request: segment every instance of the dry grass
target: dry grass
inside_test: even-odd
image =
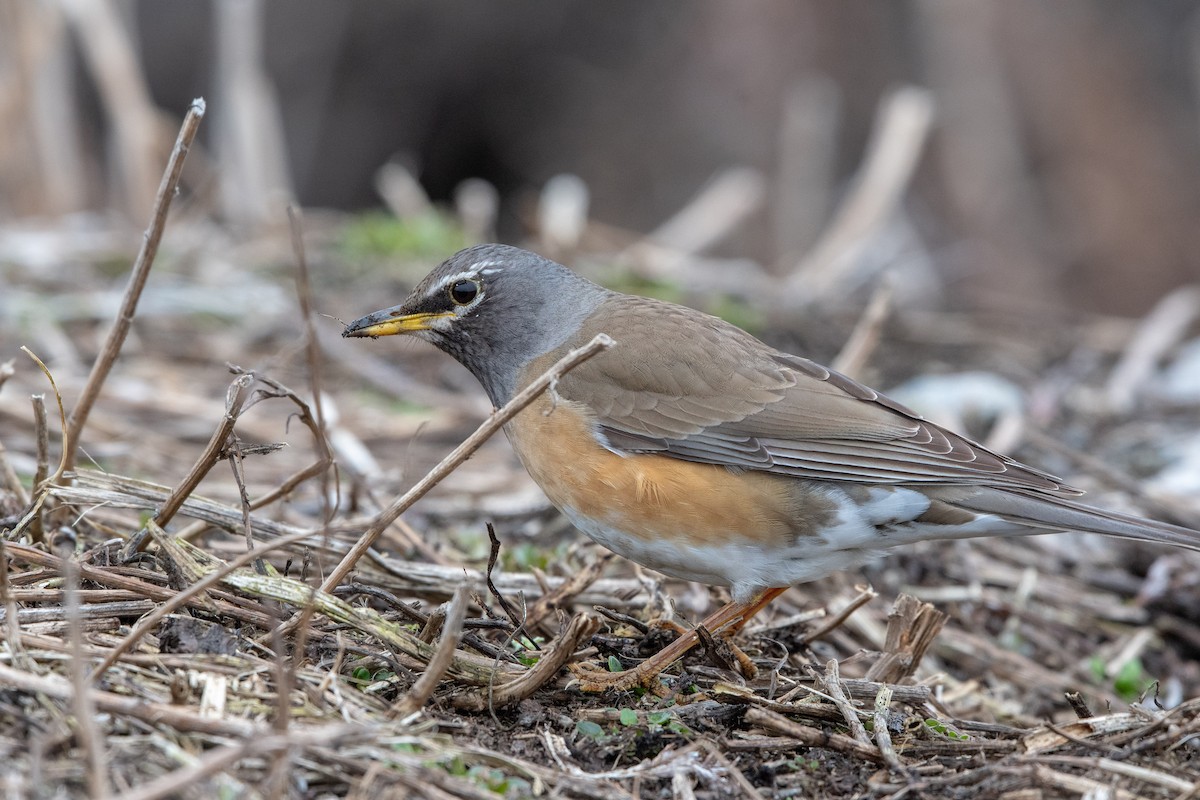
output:
[[[199,222],[172,224],[162,285],[182,291],[149,296],[83,423],[77,470],[55,474],[53,400],[47,423],[25,404],[49,384],[12,342],[28,342],[48,363],[69,409],[76,409],[112,305],[97,254],[75,253],[77,268],[40,273],[14,260],[5,279],[31,301],[0,325],[11,367],[0,376],[0,509],[4,646],[0,656],[0,781],[8,796],[555,797],[1195,797],[1200,791],[1200,562],[1191,554],[1072,536],[913,547],[865,570],[874,591],[858,588],[859,573],[789,591],[742,640],[762,673],[750,684],[721,666],[720,653],[695,655],[669,683],[667,695],[583,696],[570,685],[569,661],[634,660],[660,640],[650,618],[696,616],[721,599],[719,591],[658,580],[567,535],[499,440],[488,443],[406,516],[402,497],[484,417],[450,360],[413,348],[384,363],[362,342],[341,342],[334,323],[294,308],[347,316],[376,309],[403,289],[369,273],[347,286],[333,262],[337,225],[319,218],[308,227],[317,250],[313,289],[294,305],[281,288],[296,257],[286,234],[233,245]],[[1094,491],[1096,502],[1126,505],[1195,525],[1195,501],[1146,497],[1131,474],[1153,474],[1167,445],[1195,430],[1195,408],[1156,403],[1123,383],[1171,352],[1151,334],[1172,322],[1091,320],[1042,327],[899,310],[887,322],[882,293],[844,358],[856,365],[882,364],[872,383],[920,373],[930,365],[994,368],[1027,378],[1028,412],[993,429],[1010,450]],[[821,344],[848,338],[857,314],[829,306],[774,334]],[[500,563],[488,581],[489,521],[500,529]],[[1105,397],[1124,397],[1137,413],[1112,413]],[[48,247],[70,249],[70,233],[45,233]],[[390,395],[422,406],[396,408]]]

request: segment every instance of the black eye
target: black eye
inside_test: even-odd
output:
[[[448,288],[448,295],[452,302],[458,305],[466,305],[473,301],[478,295],[480,291],[480,286],[477,282],[469,280],[462,280],[456,282]]]

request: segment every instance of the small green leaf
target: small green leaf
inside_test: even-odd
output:
[[[649,723],[660,726],[665,725],[671,720],[672,716],[670,712],[665,710],[651,711],[647,716],[647,719]]]
[[[607,663],[609,671],[615,673],[624,671],[624,667],[615,655],[610,655],[608,658]]]
[[[630,727],[636,725],[638,722],[638,717],[637,712],[630,708],[622,708],[619,713],[619,720],[622,725],[626,727]]]
[[[961,733],[945,724],[944,722],[930,717],[923,722],[932,731],[940,735],[955,741],[966,741],[970,739],[968,735]]]
[[[1124,699],[1128,701],[1133,701],[1152,685],[1153,681],[1145,671],[1140,658],[1132,658],[1125,662],[1119,670],[1113,681],[1113,686],[1116,692]]]
[[[604,733],[602,727],[594,721],[588,720],[578,720],[576,727],[576,731],[581,735],[596,740],[602,739]]]

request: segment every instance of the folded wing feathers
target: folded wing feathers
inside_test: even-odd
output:
[[[827,480],[863,480],[884,483],[988,484],[1060,495],[1079,494],[1052,476],[1009,459],[927,421],[908,408],[843,375],[804,358],[771,350],[742,331],[700,313],[640,298],[637,305],[654,309],[660,320],[687,325],[688,335],[679,348],[665,347],[650,350],[645,361],[595,358],[562,378],[557,388],[563,397],[587,404],[597,416],[598,429],[609,447],[624,452],[661,452],[686,460]],[[615,339],[639,335],[638,325],[649,317],[624,304],[616,311],[622,319],[609,320]],[[696,352],[706,353],[704,364],[695,363]]]

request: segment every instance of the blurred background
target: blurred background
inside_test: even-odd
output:
[[[565,259],[574,248],[620,255],[652,279],[672,275],[680,256],[713,258],[701,287],[782,287],[775,280],[808,273],[817,299],[835,283],[842,294],[885,267],[899,272],[899,301],[991,308],[1142,314],[1167,291],[1196,277],[1200,209],[1200,13],[1191,2],[915,0],[908,2],[609,3],[323,2],[316,0],[217,0],[189,3],[0,0],[0,221],[30,225],[87,213],[143,226],[179,119],[193,97],[205,96],[210,112],[188,166],[185,213],[213,220],[242,241],[281,223],[285,203],[353,212],[386,207],[399,218],[420,218],[426,200],[457,213],[471,237],[537,242]],[[786,284],[793,305],[807,303],[803,281]],[[22,260],[10,234],[0,261]],[[435,234],[430,259],[449,250]],[[74,216],[77,232],[102,223]]]
[[[1200,394],[1200,18],[1190,2],[915,0],[908,2],[720,2],[510,3],[253,0],[166,3],[125,0],[0,1],[0,361],[27,343],[51,365],[70,408],[117,308],[181,120],[194,97],[208,103],[117,378],[143,373],[117,401],[160,402],[192,393],[218,398],[224,361],[263,367],[298,386],[309,378],[298,350],[293,247],[285,209],[302,207],[322,350],[348,377],[425,410],[458,410],[457,427],[487,411],[473,382],[454,363],[420,347],[347,346],[336,323],[400,301],[414,281],[457,249],[476,241],[499,240],[531,247],[614,287],[696,305],[746,327],[776,345],[830,363],[875,301],[874,337],[844,369],[889,390],[917,376],[975,369],[1009,383],[958,386],[955,406],[1000,405],[1064,436],[1063,410],[1127,414],[1145,401],[1190,413]],[[0,418],[23,424],[28,411],[18,392],[0,397]],[[184,404],[174,422],[207,426],[209,406]],[[162,457],[173,462],[179,431],[167,424]],[[32,388],[43,380],[23,357],[17,375]],[[900,395],[933,415],[929,396]],[[108,445],[128,451],[116,421]],[[1105,423],[1093,416],[1080,447]],[[956,425],[972,415],[960,409],[942,420]]]
[[[52,470],[57,415],[36,424],[29,395],[50,392],[45,376],[17,347],[26,344],[46,362],[70,412],[117,314],[169,154],[193,97],[208,105],[130,334],[82,434],[80,490],[59,512],[84,542],[99,542],[142,525],[123,505],[149,510],[190,471],[224,414],[231,362],[321,401],[340,491],[334,499],[320,480],[293,482],[321,451],[284,400],[255,405],[236,422],[241,442],[291,446],[246,459],[245,493],[274,503],[260,512],[320,530],[332,499],[350,520],[313,562],[310,575],[322,575],[367,515],[419,479],[491,410],[476,382],[451,359],[418,342],[341,340],[339,323],[400,302],[414,282],[461,246],[490,239],[528,246],[617,288],[689,303],[735,321],[774,345],[839,368],[993,447],[1064,477],[1097,504],[1200,527],[1200,34],[1196,2],[953,0],[502,2],[0,0],[0,485],[0,525],[23,514],[35,476]],[[1035,721],[1100,660],[1105,681],[1130,664],[1167,685],[1166,707],[1200,688],[1200,583],[1194,561],[1156,548],[1060,537],[909,548],[864,573],[887,600],[916,586],[943,600],[959,629],[931,670],[1000,671],[1016,697],[1041,683],[984,647],[994,633],[1062,677],[1024,705]],[[572,575],[596,557],[555,513],[498,436],[389,530],[378,549],[402,557],[369,579],[407,598],[406,564],[423,559],[453,570],[486,564],[490,546],[480,519],[495,522],[510,569]],[[302,207],[316,345],[308,350],[286,208]],[[847,607],[862,571],[795,590],[829,609]],[[242,489],[227,470],[214,469],[199,491],[240,514]],[[709,589],[674,591],[687,614],[709,607]],[[204,544],[221,555],[242,552],[246,542],[214,533]],[[134,499],[114,492],[135,478],[158,485]],[[843,655],[879,645],[868,635],[837,643]],[[988,632],[969,652],[952,650],[965,632]],[[446,581],[417,595],[442,600]],[[1070,600],[1088,609],[1053,617]]]

